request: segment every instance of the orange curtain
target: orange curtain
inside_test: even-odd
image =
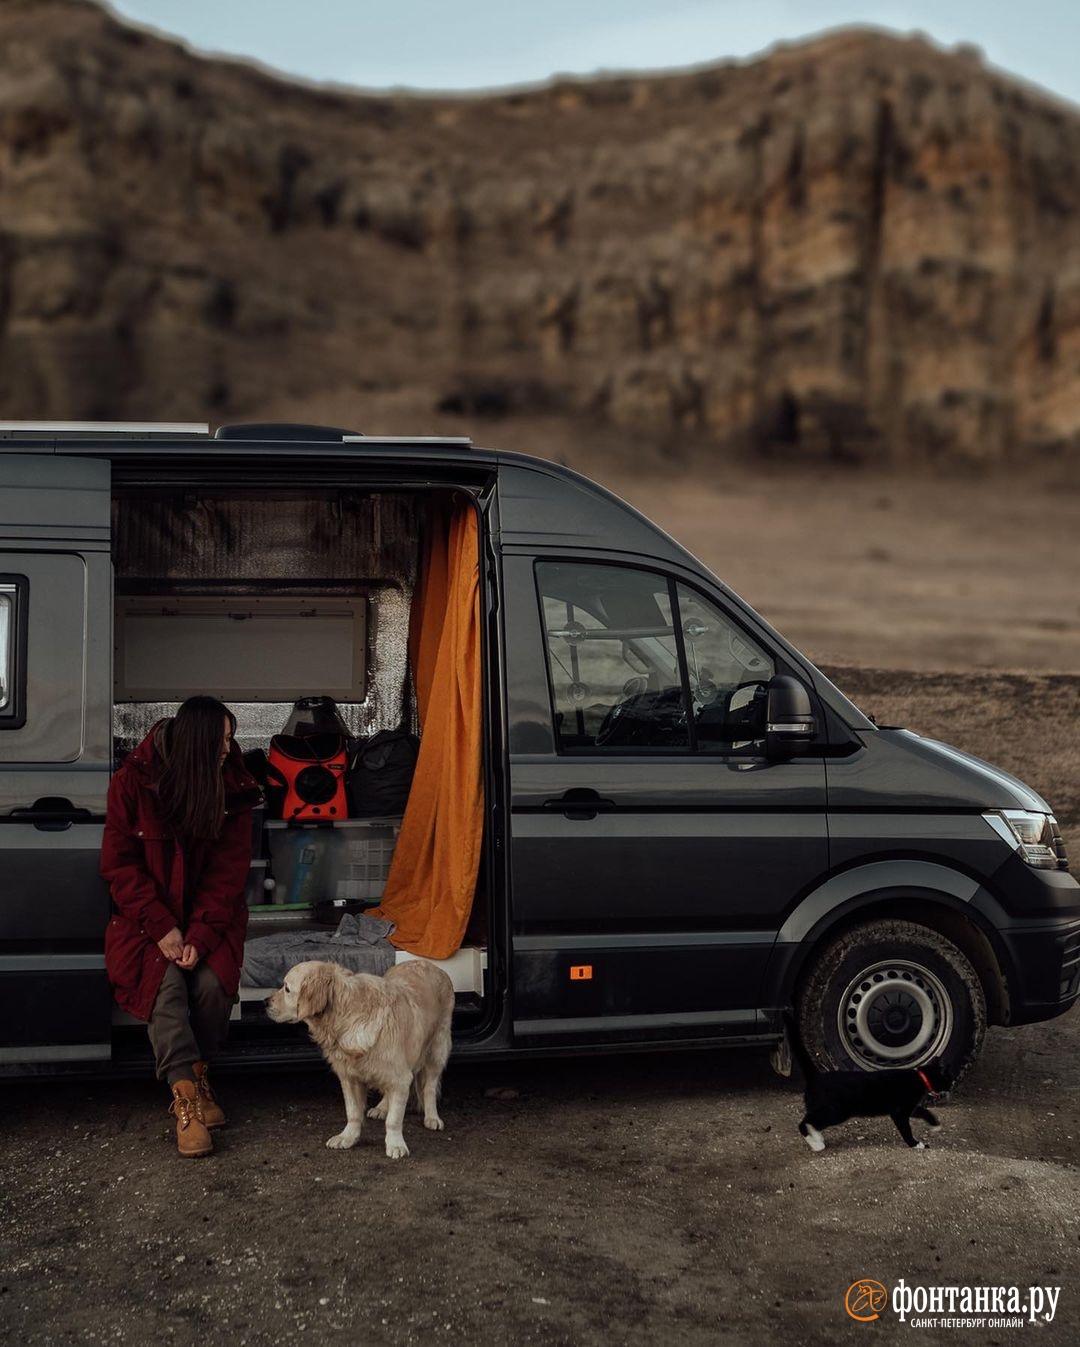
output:
[[[434,510],[410,615],[409,649],[421,726],[421,745],[415,774],[383,899],[369,915],[385,917],[397,924],[390,942],[404,950],[433,959],[450,958],[460,947],[472,908],[482,839],[484,803],[481,769],[481,689],[477,519],[471,506],[449,512]]]

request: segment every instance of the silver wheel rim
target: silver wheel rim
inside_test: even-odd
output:
[[[954,1016],[951,1000],[939,978],[923,966],[905,959],[875,962],[850,981],[839,1001],[836,1028],[847,1055],[863,1070],[919,1067],[939,1054],[951,1036]]]

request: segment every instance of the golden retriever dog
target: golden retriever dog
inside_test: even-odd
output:
[[[305,961],[288,970],[283,985],[265,1002],[269,1018],[280,1023],[304,1022],[342,1086],[347,1118],[345,1129],[327,1140],[328,1148],[351,1149],[360,1138],[369,1086],[381,1090],[383,1098],[366,1116],[386,1121],[385,1146],[387,1157],[395,1160],[410,1155],[401,1130],[410,1088],[415,1080],[418,1103],[422,1104],[425,1128],[442,1131],[443,1123],[437,1111],[438,1090],[451,1047],[451,1020],[454,1007],[454,986],[445,972],[428,961],[417,959],[393,966],[383,977],[352,973],[333,962]]]

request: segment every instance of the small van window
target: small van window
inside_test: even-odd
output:
[[[0,727],[11,724],[16,713],[18,690],[16,682],[19,667],[18,648],[19,639],[17,625],[19,583],[13,577],[0,577]]]
[[[687,706],[673,619],[671,585],[666,577],[652,572],[613,565],[553,562],[537,566],[553,703],[555,727],[560,747],[565,750],[688,751],[689,745]]]
[[[767,686],[775,671],[774,661],[720,609],[684,584],[677,585],[680,621],[686,655],[697,748],[706,751],[751,749],[764,741]]]

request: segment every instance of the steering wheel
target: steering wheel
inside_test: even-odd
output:
[[[681,687],[652,690],[637,693],[610,707],[597,730],[595,741],[596,747],[621,746],[633,746],[636,731],[644,722],[657,728],[680,726],[685,727],[686,720]],[[679,708],[675,717],[663,713],[667,706]],[[659,735],[646,741],[655,744]]]

